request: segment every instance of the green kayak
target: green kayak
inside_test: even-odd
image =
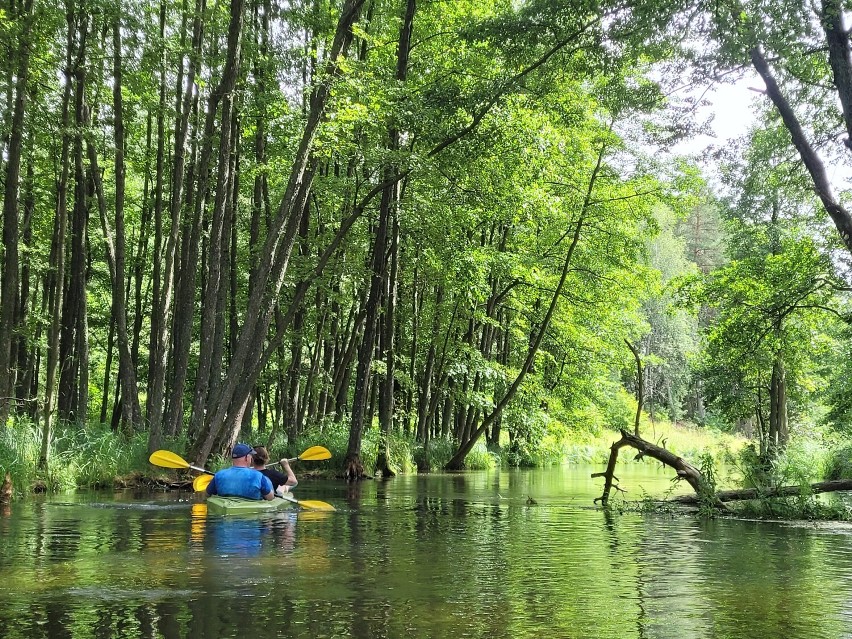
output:
[[[215,514],[245,514],[284,510],[293,506],[292,502],[288,500],[279,498],[271,500],[254,500],[238,497],[227,497],[215,495],[208,497],[206,501],[208,509],[208,513]]]

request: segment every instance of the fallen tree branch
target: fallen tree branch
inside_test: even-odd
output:
[[[753,488],[734,490],[720,491],[715,494],[716,499],[721,502],[756,499],[769,497],[796,496],[802,494],[802,486],[784,486],[772,488]],[[834,480],[810,484],[809,489],[814,494],[846,490],[852,490],[852,478],[842,480]],[[691,505],[699,503],[698,495],[683,495],[668,499],[669,502]]]
[[[611,452],[606,471],[602,473],[594,473],[592,477],[603,476],[605,481],[603,494],[594,500],[595,504],[600,501],[603,506],[607,505],[610,493],[617,479],[614,474],[618,456],[619,450],[625,446],[630,446],[638,450],[637,459],[645,456],[653,458],[674,469],[679,479],[686,480],[696,492],[694,499],[696,503],[708,497],[716,507],[724,508],[721,501],[712,495],[707,495],[708,489],[701,472],[682,458],[662,447],[658,446],[620,428],[622,438],[611,445]]]

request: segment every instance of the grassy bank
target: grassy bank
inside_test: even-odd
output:
[[[59,492],[83,488],[104,488],[120,485],[127,477],[150,474],[152,469],[147,460],[147,434],[142,433],[129,437],[112,431],[107,427],[98,425],[80,429],[76,427],[64,427],[57,430],[49,444],[48,465],[47,472],[38,468],[41,445],[41,430],[35,425],[25,422],[19,422],[0,431],[0,472],[4,477],[7,471],[11,476],[15,497],[36,492]]]
[[[40,447],[40,430],[32,424],[20,422],[0,432],[0,473],[10,472],[16,497],[37,491],[63,491],[81,488],[102,488],[126,485],[128,478],[174,476],[173,472],[151,466],[147,460],[147,435],[143,433],[127,436],[94,424],[84,429],[69,427],[59,429],[51,442],[48,472],[37,469]],[[696,464],[710,456],[717,468],[734,472],[719,472],[720,486],[751,485],[803,485],[823,479],[852,476],[852,451],[840,440],[817,440],[813,438],[794,441],[787,452],[771,469],[771,476],[757,476],[746,440],[712,429],[660,421],[643,420],[641,436]],[[605,466],[611,445],[620,438],[618,431],[606,429],[598,432],[563,432],[561,436],[547,435],[534,446],[511,441],[505,436],[498,450],[488,450],[481,441],[467,458],[468,468],[474,470],[519,466],[535,467],[567,463],[587,463]],[[291,445],[275,441],[271,448],[274,455],[295,456],[311,445],[323,445],[331,450],[333,457],[328,461],[303,465],[298,471],[303,475],[314,473],[334,475],[344,457],[348,441],[347,425],[326,424],[324,428],[312,428]],[[390,465],[397,473],[414,473],[424,457],[434,471],[442,469],[454,452],[454,443],[444,439],[433,440],[427,450],[411,438],[396,434],[390,441]],[[375,467],[380,442],[378,429],[371,429],[365,434],[361,456],[368,473]],[[163,446],[185,456],[186,442],[174,441]],[[634,455],[626,448],[618,457],[622,464],[633,463]],[[208,467],[214,470],[227,464],[227,459],[209,460]],[[264,439],[256,435],[258,443]]]

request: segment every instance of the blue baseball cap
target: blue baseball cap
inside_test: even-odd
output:
[[[237,443],[232,450],[232,459],[240,458],[250,454],[254,454],[255,450],[249,445],[242,443]]]

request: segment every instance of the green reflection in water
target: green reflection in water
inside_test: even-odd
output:
[[[0,522],[0,637],[97,639],[110,637],[183,638],[240,637],[250,634],[298,638],[501,637],[629,638],[838,638],[847,630],[852,599],[852,529],[844,525],[798,525],[629,514],[613,516],[590,507],[601,486],[588,475],[599,468],[573,468],[403,478],[357,485],[309,484],[299,490],[337,505],[337,513],[287,512],[240,518],[212,517],[188,495],[95,494],[19,503]],[[668,475],[641,466],[620,471],[623,485],[658,495],[669,488]]]

